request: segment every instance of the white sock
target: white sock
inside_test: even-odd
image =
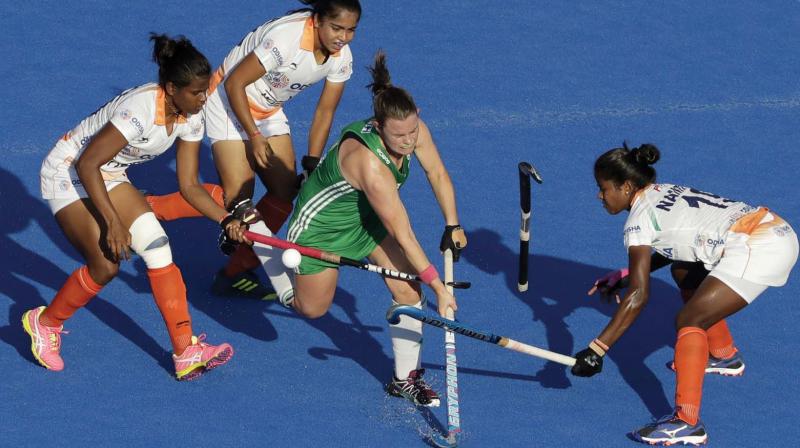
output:
[[[284,266],[281,258],[282,254],[282,250],[260,243],[256,242],[253,247],[254,252],[258,257],[267,275],[281,302],[286,303],[290,302],[293,297],[294,293],[289,269]],[[262,220],[250,225],[251,230],[257,233],[269,236],[274,236]]]
[[[395,370],[394,374],[397,379],[404,379],[408,378],[411,371],[419,369],[421,365],[422,333],[422,322],[407,316],[401,315],[399,324],[390,325],[390,333],[394,355],[395,365]],[[421,310],[424,299],[413,306]],[[393,305],[398,303],[393,300]]]

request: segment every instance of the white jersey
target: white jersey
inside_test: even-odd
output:
[[[204,133],[204,121],[201,114],[191,115],[187,118],[179,117],[174,124],[172,134],[166,135],[165,92],[158,84],[150,83],[126,91],[111,100],[94,113],[80,122],[77,126],[63,136],[43,161],[40,172],[41,193],[44,199],[55,199],[72,196],[75,188],[83,189],[73,165],[94,135],[110,121],[129,143],[108,162],[100,168],[104,180],[124,179],[128,167],[153,159],[171,147],[177,138],[187,141],[200,141]]]
[[[643,245],[651,246],[658,253],[672,260],[687,261],[702,261],[708,267],[712,266],[720,260],[731,228],[742,217],[757,210],[757,208],[741,202],[731,200],[683,186],[668,184],[653,184],[638,193],[631,208],[624,230],[624,241],[626,248]]]
[[[222,65],[215,74],[211,82],[210,92],[213,92],[238,63],[251,53],[256,55],[266,72],[263,76],[245,88],[248,97],[253,118],[257,120],[263,119],[275,112],[287,101],[304,89],[324,78],[331,82],[345,82],[351,77],[353,60],[349,46],[345,45],[339,52],[331,55],[321,64],[317,64],[313,51],[315,38],[312,12],[299,12],[269,21],[247,34],[239,44],[229,52]]]

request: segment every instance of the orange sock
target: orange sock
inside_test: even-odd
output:
[[[283,201],[267,193],[255,206],[267,226],[273,233],[277,233],[281,227],[289,217],[293,209],[293,203]],[[231,256],[227,265],[224,270],[224,274],[228,277],[233,277],[244,272],[251,270],[260,265],[260,261],[253,251],[252,248],[246,245],[240,245]]]
[[[699,418],[699,413],[702,396],[702,389],[706,365],[709,357],[707,333],[699,327],[684,327],[679,330],[675,350],[675,365],[677,382],[675,403],[678,417],[692,425],[696,424]]]
[[[706,330],[708,338],[709,351],[712,356],[719,359],[726,359],[731,357],[738,351],[734,344],[732,336],[725,320],[721,320]]]
[[[165,322],[175,354],[181,354],[191,343],[192,329],[186,296],[186,288],[180,271],[174,263],[163,268],[153,269],[148,269],[148,275],[155,300]]]
[[[735,346],[732,336],[725,320],[721,320],[707,330],[706,331],[708,338],[709,351],[711,355],[719,359],[726,359],[731,357],[738,351]],[[681,296],[685,304],[691,298],[696,290],[681,290]]]
[[[181,218],[199,217],[203,215],[190,205],[183,197],[180,192],[173,193],[160,196],[146,196],[146,200],[158,219],[162,221],[170,221]],[[219,185],[211,184],[203,184],[203,188],[209,193],[216,203],[223,207],[223,190]]]
[[[51,303],[41,315],[39,320],[41,324],[51,327],[59,327],[79,309],[86,305],[102,288],[103,286],[96,283],[89,274],[88,267],[84,265],[73,272],[58,292]]]

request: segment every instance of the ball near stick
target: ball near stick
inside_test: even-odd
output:
[[[293,269],[300,265],[301,261],[301,256],[300,252],[293,248],[289,248],[284,251],[282,255],[282,262],[284,266],[290,269]]]

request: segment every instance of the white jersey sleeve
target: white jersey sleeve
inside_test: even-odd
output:
[[[296,25],[292,23],[293,26],[277,26],[269,29],[267,33],[260,37],[260,40],[252,51],[258,58],[261,64],[267,73],[287,64],[293,59],[299,47],[300,34],[298,34]]]
[[[334,65],[326,80],[334,83],[346,82],[352,76],[353,68],[353,58],[349,46],[344,46],[340,52],[338,57],[334,58]]]
[[[202,114],[190,115],[185,126],[181,126],[178,136],[181,140],[189,142],[201,141],[205,132],[205,119]]]
[[[130,95],[123,99],[123,101],[116,105],[109,120],[112,125],[125,137],[126,141],[131,142],[150,132],[151,129],[154,125],[152,118],[154,114],[154,104],[150,104],[147,97],[142,95]]]
[[[652,246],[656,236],[652,221],[646,218],[644,209],[632,210],[626,221],[623,233],[624,242],[626,249],[635,246]]]

